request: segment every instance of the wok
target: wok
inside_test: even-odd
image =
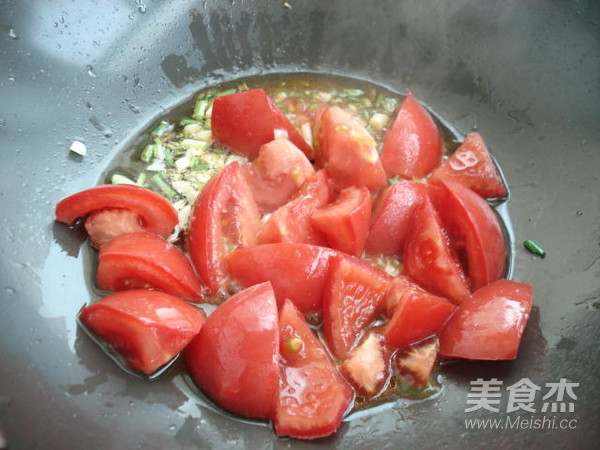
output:
[[[600,2],[510,1],[505,2],[388,0],[374,2],[299,0],[215,1],[87,0],[77,1],[0,1],[0,147],[2,151],[0,261],[0,430],[11,449],[60,448],[303,448],[308,447],[359,448],[420,447],[426,448],[593,447],[599,440],[600,240]],[[268,425],[228,418],[192,391],[176,369],[151,383],[124,373],[77,327],[75,317],[92,293],[91,256],[81,236],[53,223],[53,207],[62,197],[98,183],[109,164],[148,124],[207,85],[247,75],[295,71],[335,73],[373,81],[401,92],[408,88],[438,115],[464,133],[478,128],[505,173],[511,192],[508,208],[514,231],[514,278],[534,284],[536,300],[517,360],[493,363],[459,363],[441,367],[442,393],[425,401],[402,401],[346,419],[337,435],[310,444],[276,438]],[[502,379],[505,388],[526,377],[542,389],[536,400],[537,413],[465,412],[471,380]],[[545,414],[572,421],[567,429],[466,429],[465,418],[542,418],[540,408],[547,383],[557,383],[562,378],[578,384],[573,412]],[[545,260],[530,254],[520,244],[531,237],[548,249]],[[68,153],[72,140],[84,141],[89,151],[84,158]]]

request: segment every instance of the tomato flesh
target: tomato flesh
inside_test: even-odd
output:
[[[109,344],[123,357],[130,368],[148,375],[154,372],[181,351],[196,335],[203,325],[205,319],[202,311],[169,294],[147,290],[130,290],[111,294],[84,308],[79,315],[80,320],[97,335]]]
[[[279,331],[276,300],[270,283],[263,283],[242,291],[229,298],[208,317],[204,326],[190,344],[184,353],[187,367],[195,383],[216,403],[227,410],[247,417],[270,418],[275,409],[279,387]]]
[[[360,260],[341,254],[331,262],[323,298],[323,331],[325,339],[332,354],[339,359],[345,359],[359,338],[362,331],[376,319],[382,311],[385,298],[392,281],[392,277],[386,273]]]
[[[77,193],[65,198],[58,203],[55,210],[56,221],[70,225],[74,224],[76,220],[104,210],[126,210],[136,214],[143,229],[160,235],[167,238],[178,223],[178,216],[176,211],[169,201],[151,190],[133,185],[115,184],[94,187]],[[128,225],[124,231],[140,231]],[[110,227],[105,227],[102,231],[108,233]],[[112,232],[113,237],[118,233]]]
[[[101,247],[99,254],[96,281],[98,288],[113,291],[144,288],[154,288],[181,298],[194,301],[200,301],[203,297],[200,281],[191,264],[182,251],[158,235],[146,232],[139,232],[120,235]]]
[[[478,195],[471,190],[459,183],[450,181],[446,182],[440,181],[442,195],[438,202],[438,209],[441,219],[449,233],[450,241],[456,254],[462,257],[472,290],[476,290],[481,287],[502,277],[505,271],[507,257],[504,236],[497,216],[491,207]]]
[[[360,122],[351,115],[337,106],[333,106],[324,111],[320,116],[320,123],[318,127],[318,145],[326,164],[327,170],[338,190],[351,186],[364,186],[373,191],[385,185],[386,180],[385,173],[376,148],[376,142]]]
[[[311,222],[314,228],[321,232],[325,237],[329,246],[335,249],[356,257],[360,256],[363,251],[369,228],[371,213],[371,200],[369,190],[365,187],[350,187],[341,191],[336,201],[318,209],[311,215]]]
[[[138,232],[144,230],[140,218],[138,214],[132,211],[124,209],[106,209],[90,214],[85,221],[84,225],[93,247],[100,248],[114,238],[123,234]]]
[[[388,379],[390,370],[390,354],[383,344],[381,337],[375,333],[370,333],[349,355],[343,362],[340,369],[342,373],[346,378],[360,394],[368,396],[373,396],[380,392]]]
[[[448,322],[440,335],[440,355],[449,358],[459,358],[479,360],[510,360],[516,358],[522,335],[530,314],[533,297],[533,291],[531,285],[525,283],[501,279],[484,286],[475,292],[470,299],[462,303],[456,313]]]
[[[403,381],[408,382],[409,385],[417,389],[422,389],[430,382],[431,376],[439,350],[439,344],[438,339],[433,338],[410,346],[403,349],[394,355],[393,365],[397,371],[401,374]]]
[[[502,179],[494,163],[485,143],[479,133],[473,132],[468,134],[465,140],[446,161],[431,174],[430,182],[435,183],[441,181],[453,181],[458,182],[469,188],[482,197],[504,197],[508,194]]]
[[[406,288],[401,278],[399,290],[390,290],[391,295],[396,295],[401,291],[400,298],[396,302],[393,314],[385,327],[385,342],[388,347],[395,348],[402,348],[425,339],[438,333],[456,310],[456,306],[444,298],[431,294],[416,285]]]
[[[197,270],[202,282],[210,291],[213,296],[219,295],[222,291],[227,289],[227,266],[224,258],[228,251],[239,247],[250,246],[256,244],[256,236],[261,225],[259,213],[247,183],[236,161],[227,166],[207,183],[198,197],[193,208],[188,233],[187,247],[192,261]]]
[[[255,160],[242,166],[242,170],[251,188],[254,199],[262,212],[271,212],[286,203],[290,198],[315,171],[309,160],[295,145],[285,138],[278,138],[262,146],[258,156]]]
[[[365,246],[366,252],[371,255],[402,255],[409,222],[413,211],[427,193],[428,186],[424,184],[406,180],[400,180],[381,192],[375,205],[369,232]]]
[[[339,428],[341,421],[353,398],[353,390],[340,374],[324,347],[314,334],[302,315],[290,301],[286,301],[281,308],[279,325],[281,361],[281,381],[277,406],[274,417],[274,424],[277,435],[303,439],[314,439],[330,435]]]
[[[448,239],[441,226],[439,218],[430,200],[426,198],[415,210],[410,221],[405,243],[403,263],[404,273],[410,277],[423,287],[433,293],[449,299],[456,303],[464,301],[470,294],[464,274],[459,264],[454,258],[451,252]]]
[[[423,178],[441,163],[443,148],[441,136],[433,120],[425,108],[413,96],[410,92],[403,101],[391,128],[386,134],[381,155],[382,164],[388,174],[395,174],[407,178]]]
[[[288,139],[306,155],[309,159],[313,157],[313,152],[312,148],[293,125],[277,107],[262,89],[255,89],[247,91],[240,92],[215,98],[212,106],[211,125],[212,134],[215,139],[231,148],[235,152],[253,159],[257,157],[261,146],[275,139],[278,132],[285,132]]]
[[[280,307],[286,299],[290,299],[302,313],[313,313],[322,311],[322,299],[327,275],[331,258],[339,253],[332,249],[305,244],[296,244],[282,243],[278,244],[268,244],[239,249],[226,256],[231,275],[243,288],[267,281],[271,282]]]
[[[260,230],[257,238],[258,244],[277,243],[302,243],[316,245],[326,245],[325,236],[312,226],[311,217],[316,210],[331,201],[332,194],[327,171],[321,170],[306,180],[300,190],[294,195],[290,201],[276,210],[269,218]]]

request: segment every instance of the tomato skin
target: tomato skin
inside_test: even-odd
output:
[[[326,237],[312,226],[311,217],[316,210],[330,202],[332,198],[332,192],[327,171],[321,170],[306,180],[299,191],[285,204],[276,210],[263,225],[257,237],[258,244],[277,243],[303,243],[315,245],[326,245]]]
[[[111,345],[125,360],[130,368],[148,375],[169,361],[187,345],[203,326],[205,319],[202,311],[169,294],[147,290],[130,290],[109,295],[84,308],[79,315],[80,320],[97,335]]]
[[[530,314],[533,298],[532,286],[526,283],[502,279],[493,282],[477,290],[470,299],[462,303],[456,313],[448,322],[440,335],[440,355],[449,358],[459,358],[479,360],[508,360],[516,358],[522,335]]]
[[[502,277],[505,271],[507,257],[504,236],[497,216],[491,207],[478,195],[460,183],[450,181],[446,182],[440,181],[442,192],[437,204],[441,219],[449,233],[451,244],[457,254],[465,253],[467,261],[466,268],[472,291],[481,287]]]
[[[392,277],[385,272],[361,260],[341,254],[331,261],[323,298],[323,334],[330,350],[337,359],[345,359],[354,346],[362,331],[377,318],[383,309],[383,302],[392,282]]]
[[[256,236],[261,225],[260,214],[252,197],[249,187],[236,161],[225,167],[204,186],[193,207],[187,238],[187,246],[189,254],[202,282],[210,291],[213,296],[217,296],[227,286],[227,266],[224,260],[227,251],[225,240],[234,248],[254,245],[256,241]]]
[[[275,139],[275,130],[282,130],[286,132],[289,140],[305,154],[310,160],[313,156],[312,147],[307,143],[295,127],[277,107],[262,89],[251,90],[218,97],[214,99],[211,118],[211,129],[214,138],[229,147],[235,152],[253,159],[257,157],[261,146]]]
[[[428,193],[428,186],[422,183],[405,180],[400,180],[381,192],[375,204],[369,233],[365,245],[366,252],[371,255],[376,255],[380,254],[385,256],[402,255],[409,222],[414,209]]]
[[[410,91],[401,105],[391,129],[386,134],[381,155],[382,164],[388,174],[396,174],[406,178],[423,178],[441,163],[443,148],[441,136],[433,120],[425,108],[415,99]]]
[[[391,348],[402,348],[437,334],[452,315],[456,311],[457,307],[444,298],[429,293],[416,285],[405,289],[405,283],[400,279],[400,296],[396,301],[394,312],[385,328],[384,336],[386,345]],[[397,291],[392,290],[392,295],[397,295]]]
[[[329,246],[335,249],[357,257],[362,254],[369,227],[371,212],[371,199],[369,190],[365,187],[350,187],[341,191],[336,201],[318,209],[311,215],[311,222],[314,228],[321,232],[325,237]]]
[[[290,198],[315,171],[312,165],[303,153],[286,138],[278,138],[262,146],[257,158],[250,163],[244,164],[241,168],[251,188],[254,199],[262,212],[271,212],[287,202]]]
[[[482,138],[476,131],[468,134],[464,141],[447,160],[442,163],[432,174],[430,178],[430,182],[435,183],[442,181],[453,181],[458,182],[469,188],[482,197],[504,197],[508,194],[502,179]]]
[[[302,315],[288,299],[281,307],[279,327],[280,327],[281,381],[278,402],[273,420],[276,434],[280,436],[287,436],[299,439],[314,439],[330,435],[339,428],[341,421],[353,398],[353,390],[340,374],[323,346],[314,334]],[[300,340],[301,346],[296,352],[290,351],[290,340]]]
[[[404,273],[410,277],[424,288],[435,294],[449,299],[455,303],[459,303],[468,298],[470,294],[464,274],[460,266],[451,253],[449,242],[441,226],[439,218],[429,198],[425,198],[423,202],[414,211],[408,227],[404,250],[403,265]]]
[[[279,387],[279,332],[276,302],[272,288],[269,283],[263,283],[242,291],[229,298],[208,317],[204,326],[186,349],[184,353],[187,367],[194,381],[211,399],[228,411],[248,417],[261,418],[270,418],[275,409]]]
[[[139,215],[132,211],[124,209],[106,209],[90,214],[83,223],[93,247],[100,248],[114,238],[124,234],[143,231]]]
[[[144,230],[158,234],[164,237],[168,237],[178,223],[178,216],[176,211],[169,201],[158,194],[148,189],[133,185],[116,184],[98,186],[82,191],[65,198],[58,203],[55,210],[55,216],[57,221],[71,226],[78,219],[100,211],[112,209],[116,210],[121,209],[130,211],[139,215],[141,225]]]
[[[322,310],[322,297],[331,258],[339,253],[332,249],[305,244],[297,244],[281,243],[279,244],[267,244],[251,247],[238,249],[227,256],[227,261],[231,275],[243,288],[267,281],[271,281],[279,306],[283,305],[284,299],[290,299],[302,313],[314,313]]]
[[[373,191],[385,185],[386,181],[385,173],[377,152],[375,141],[358,120],[348,113],[337,106],[333,106],[318,115],[320,119],[317,138],[321,155],[326,162],[327,170],[338,190],[351,186],[364,186]]]
[[[200,281],[191,264],[183,252],[160,236],[152,233],[142,231],[118,236],[100,248],[96,280],[98,288],[112,291],[147,288],[151,287],[183,299],[194,301],[200,301],[203,297]]]

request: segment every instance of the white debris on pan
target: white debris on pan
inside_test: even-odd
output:
[[[69,148],[70,151],[81,156],[85,156],[87,152],[87,149],[84,143],[80,141],[76,140],[71,143],[71,144]]]

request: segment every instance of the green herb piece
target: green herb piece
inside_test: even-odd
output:
[[[162,136],[165,132],[170,130],[171,128],[172,130],[172,126],[169,122],[162,120],[159,124],[155,129],[150,132],[151,136],[156,138]]]
[[[153,144],[148,144],[141,153],[140,156],[140,160],[147,163],[151,161],[153,158],[155,153],[155,149]]]
[[[214,94],[214,98],[219,97],[236,93],[238,91],[234,88],[220,92]]]
[[[208,109],[210,104],[209,100],[205,99],[200,99],[196,102],[193,113],[193,118],[197,120],[201,120],[205,119],[206,113]]]
[[[172,198],[177,194],[175,190],[165,181],[161,175],[162,174],[158,174],[158,173],[151,177],[151,181],[155,183],[167,197]]]
[[[364,95],[364,91],[360,89],[345,89],[341,91],[344,94],[350,97],[359,97],[363,95]]]
[[[123,175],[116,173],[111,176],[111,184],[127,184],[134,185],[137,183],[136,182],[129,178]]]
[[[146,174],[145,172],[141,172],[137,178],[136,183],[138,185],[144,187],[146,183]]]
[[[198,120],[197,120],[190,118],[184,118],[180,120],[180,125],[183,126],[194,124],[198,124],[202,123]]]
[[[543,258],[545,257],[546,253],[545,249],[544,249],[536,242],[532,240],[525,240],[523,243],[524,247],[530,252]]]
[[[208,144],[207,142],[193,139],[183,139],[181,142],[181,147],[188,149],[204,150],[207,148]]]

